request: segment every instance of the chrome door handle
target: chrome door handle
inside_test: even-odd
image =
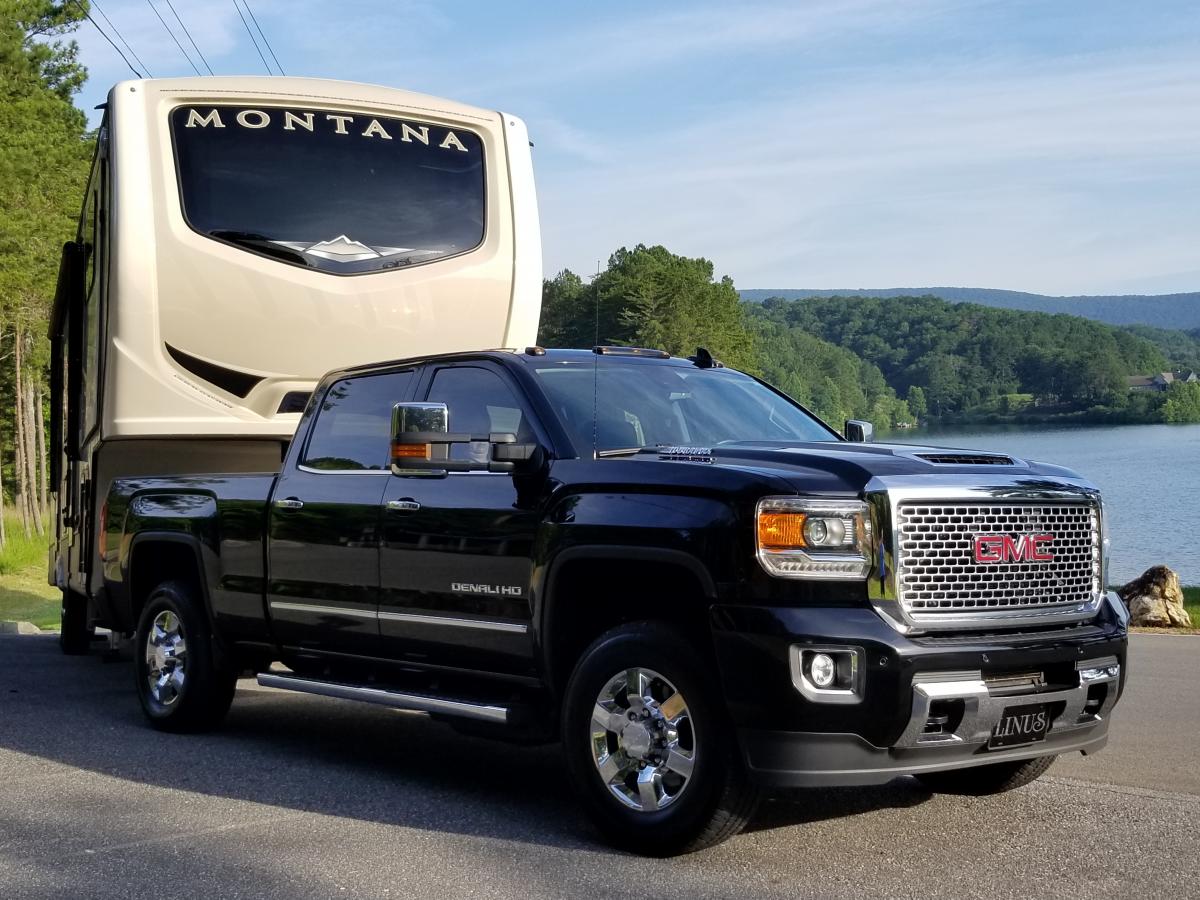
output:
[[[279,508],[288,509],[301,509],[304,505],[303,501],[296,498],[288,498],[284,499],[278,499],[274,501],[274,505]]]
[[[391,500],[387,501],[386,505],[389,510],[402,511],[416,511],[421,508],[420,503],[410,499],[403,499],[399,500]]]

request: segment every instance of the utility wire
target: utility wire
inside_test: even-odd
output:
[[[262,52],[246,18],[236,0],[233,0],[234,5],[237,10],[245,28],[251,39],[253,44],[269,75],[274,75]]]
[[[178,23],[210,75],[214,74],[203,54],[199,49],[195,41],[187,27],[182,21],[173,4],[172,0],[167,0],[167,4]]]
[[[139,78],[143,77],[139,71],[133,66],[120,48],[112,39],[96,22],[90,14],[87,8],[83,7],[79,0],[74,0],[75,3],[97,30],[108,42],[121,57],[134,75]]]
[[[269,53],[279,71],[280,75],[285,75],[284,71],[277,58],[257,19],[250,6],[248,0],[241,0],[250,16],[263,41],[266,46]]]
[[[149,69],[136,53],[117,27],[109,18],[95,0],[91,0],[90,6],[96,10],[101,16],[120,41],[133,57],[134,59],[145,72],[148,77],[154,77]]]
[[[202,74],[199,69],[192,60],[176,36],[171,30],[151,0],[145,0],[168,34],[194,71],[198,75]]]

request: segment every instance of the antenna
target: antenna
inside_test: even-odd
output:
[[[593,459],[598,458],[598,365],[599,355],[594,353],[593,360]],[[599,346],[600,342],[599,335],[599,298],[596,283],[600,275],[600,261],[597,260],[596,271],[592,284],[594,307],[594,336],[593,347]]]

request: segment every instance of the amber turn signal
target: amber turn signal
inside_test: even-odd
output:
[[[391,449],[392,459],[430,459],[430,444],[413,444],[393,442]]]
[[[781,550],[805,547],[804,526],[807,517],[804,513],[790,512],[764,512],[758,515],[758,543],[760,548],[768,550]]]

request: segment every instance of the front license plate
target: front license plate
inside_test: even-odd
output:
[[[1040,741],[1045,738],[1051,723],[1051,718],[1048,704],[1042,704],[1006,708],[992,733],[988,746],[992,748],[1011,747]]]

